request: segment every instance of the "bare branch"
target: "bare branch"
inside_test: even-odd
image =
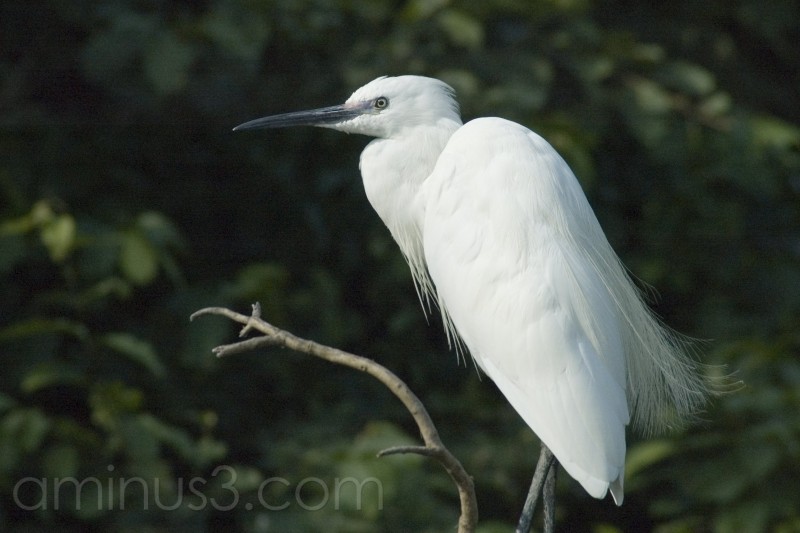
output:
[[[265,336],[262,336],[227,345],[217,347],[212,350],[218,357],[223,357],[257,349],[257,348],[275,346],[280,344],[275,339]]]
[[[441,451],[424,446],[396,446],[382,450],[377,453],[378,458],[391,455],[406,454],[417,454],[436,458]]]
[[[219,357],[231,355],[266,346],[279,346],[318,357],[332,363],[349,367],[368,374],[380,381],[401,401],[414,418],[425,446],[401,446],[385,449],[378,453],[379,457],[404,453],[414,453],[434,458],[444,467],[456,485],[459,493],[461,511],[458,533],[471,533],[476,529],[478,519],[477,502],[472,479],[455,456],[443,445],[436,428],[423,404],[404,382],[388,369],[370,359],[304,339],[276,327],[261,319],[261,304],[255,303],[250,316],[243,315],[222,307],[211,307],[202,309],[192,314],[190,320],[206,315],[220,315],[244,325],[240,337],[254,330],[260,332],[262,336],[235,343],[214,348],[213,352]]]

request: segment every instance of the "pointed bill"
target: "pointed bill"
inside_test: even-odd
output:
[[[286,113],[264,117],[249,121],[234,127],[232,131],[269,128],[279,128],[295,126],[318,126],[322,127],[329,126],[355,118],[369,111],[371,107],[369,102],[352,102],[318,109]]]

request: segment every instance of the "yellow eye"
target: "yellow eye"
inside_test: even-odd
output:
[[[374,102],[374,107],[379,110],[387,108],[389,104],[389,100],[385,97],[378,97]]]

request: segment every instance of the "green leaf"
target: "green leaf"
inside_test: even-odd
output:
[[[633,89],[638,106],[643,110],[649,113],[660,115],[669,112],[673,107],[672,96],[659,84],[650,80],[644,79],[636,79],[631,82],[631,88]]]
[[[158,274],[158,256],[156,251],[149,241],[138,231],[129,231],[124,236],[122,248],[119,259],[120,268],[127,279],[137,285],[143,286],[152,282]]]
[[[121,416],[136,412],[140,410],[143,402],[144,396],[141,390],[126,385],[118,381],[111,382],[100,382],[93,387],[89,395],[88,402],[92,410],[92,420],[96,425],[106,428],[112,428],[116,426]]]
[[[182,428],[168,424],[149,414],[141,414],[137,419],[137,424],[141,430],[151,436],[157,441],[171,448],[184,460],[198,467],[202,467],[207,465],[209,461],[209,455],[202,456],[198,455],[198,449],[188,432]],[[217,452],[220,450],[213,450],[212,451]]]
[[[25,214],[27,215],[4,221],[0,225],[0,236],[18,236],[26,234],[35,227],[35,222],[31,214]]]
[[[152,345],[148,342],[128,333],[122,332],[116,332],[103,335],[101,343],[145,367],[155,376],[162,379],[166,374],[166,370]]]
[[[38,200],[32,207],[29,215],[32,226],[42,226],[52,221],[56,216],[51,203],[47,200]]]
[[[11,441],[16,448],[26,453],[32,452],[38,449],[44,440],[51,427],[51,421],[37,408],[23,408],[10,411],[0,422],[0,441],[7,440]]]
[[[225,443],[207,436],[203,436],[195,444],[192,463],[200,467],[211,464],[224,458],[228,452],[228,447]]]
[[[75,245],[76,235],[76,224],[74,218],[68,214],[63,214],[56,217],[44,225],[41,230],[40,235],[42,242],[48,250],[50,257],[56,262],[61,262],[67,257]]]
[[[453,43],[468,49],[476,49],[480,48],[484,40],[484,32],[483,27],[480,22],[466,13],[456,9],[450,8],[444,10],[438,15],[438,24]]]
[[[688,93],[694,96],[705,96],[712,92],[716,87],[716,80],[713,74],[708,70],[696,64],[683,61],[676,61],[664,66],[660,77],[667,83],[675,87],[681,91]]]
[[[20,389],[25,393],[30,394],[49,387],[57,385],[72,385],[77,384],[83,381],[84,375],[73,367],[62,363],[48,361],[36,366],[24,376],[20,384]]]
[[[402,14],[404,18],[413,21],[417,21],[429,18],[437,11],[449,4],[447,0],[410,0],[406,4]]]
[[[140,214],[136,220],[136,225],[137,229],[141,230],[146,239],[156,247],[177,246],[183,245],[179,229],[175,225],[172,221],[161,213],[154,211],[147,211]]]
[[[774,117],[768,116],[759,116],[752,119],[752,126],[755,139],[758,144],[764,146],[774,146],[780,148],[800,147],[800,127],[794,125]]]
[[[730,95],[725,92],[715,92],[704,99],[700,106],[701,112],[707,116],[716,117],[725,115],[730,111],[733,103]]]
[[[235,282],[230,288],[230,297],[247,301],[269,301],[277,297],[282,296],[289,278],[289,274],[284,266],[276,263],[260,263],[245,266],[238,271]]]
[[[40,335],[58,333],[70,335],[80,340],[87,340],[89,335],[88,329],[83,324],[64,319],[47,319],[36,318],[14,323],[0,330],[0,342],[5,342],[16,339]]]
[[[85,305],[111,298],[121,300],[128,298],[132,292],[132,286],[128,281],[116,276],[111,276],[101,280],[86,289],[80,296],[80,303]]]
[[[661,461],[675,453],[675,442],[668,440],[653,440],[637,444],[628,451],[625,464],[625,473],[627,477],[633,477],[639,472]]]

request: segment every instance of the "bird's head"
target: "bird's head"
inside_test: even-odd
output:
[[[419,76],[406,75],[395,77],[380,77],[357,89],[343,104],[329,107],[270,116],[250,121],[235,127],[234,131],[263,128],[276,128],[305,125],[330,128],[349,133],[358,133],[381,138],[390,138],[408,128],[437,124],[440,120],[454,121],[460,124],[459,110],[452,88],[440,80]]]

